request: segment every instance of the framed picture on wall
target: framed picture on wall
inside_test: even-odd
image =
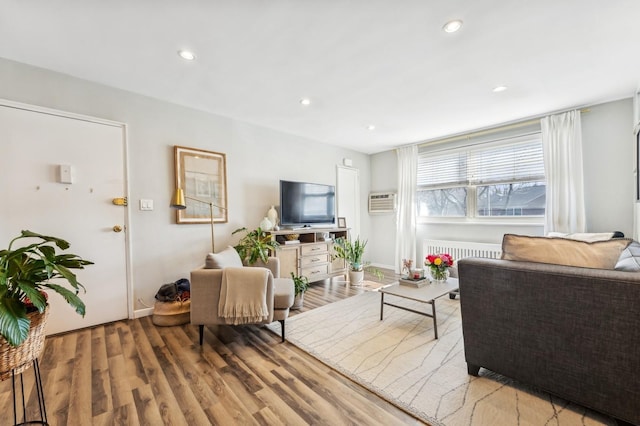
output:
[[[184,224],[219,222],[224,223],[228,222],[227,211],[226,157],[223,153],[215,152],[179,146],[174,146],[176,188],[181,188],[184,192],[187,209],[176,210],[176,223]],[[213,219],[211,215],[211,208],[209,204],[213,204]]]
[[[337,223],[339,228],[346,228],[346,218],[344,217],[338,217],[338,219]]]

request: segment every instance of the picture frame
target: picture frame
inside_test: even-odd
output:
[[[338,217],[337,222],[338,228],[346,228],[346,218],[344,217]]]
[[[185,197],[186,209],[176,210],[176,224],[182,224],[221,223],[228,222],[227,205],[226,155],[222,153],[174,145],[175,177],[176,188],[183,189]],[[210,202],[213,204],[213,219],[211,215]]]

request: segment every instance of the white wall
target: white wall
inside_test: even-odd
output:
[[[189,271],[203,264],[205,255],[210,249],[210,225],[175,225],[175,212],[169,208],[174,182],[173,146],[178,145],[226,153],[227,162],[229,223],[216,225],[216,248],[237,242],[237,236],[231,238],[231,232],[243,226],[255,229],[271,205],[278,205],[278,179],[299,180],[335,184],[337,164],[341,164],[344,157],[352,158],[354,167],[359,168],[364,203],[369,190],[369,156],[261,127],[78,79],[65,75],[6,60],[0,58],[0,98],[122,122],[128,124],[129,174],[131,221],[130,226],[134,299],[142,298],[147,304],[152,304],[159,285],[189,276]],[[138,202],[141,198],[154,200],[154,211],[138,211]],[[363,233],[369,230],[368,216],[364,207],[361,222]],[[136,301],[135,310],[144,307]]]
[[[395,251],[396,225],[396,218],[395,213],[392,214],[386,213],[369,214],[372,232],[368,236],[368,244],[365,258],[375,264],[376,266],[394,268],[394,264],[393,260]],[[397,192],[397,157],[395,151],[387,151],[382,153],[376,154],[371,156],[371,192]],[[365,211],[368,211],[368,204],[367,207]]]
[[[635,166],[632,111],[632,98],[591,106],[590,112],[582,114],[583,146],[583,159],[585,175],[585,198],[587,217],[587,231],[594,232],[622,231],[629,237],[633,237],[633,215],[635,187],[633,171]],[[526,225],[512,226],[503,225],[430,223],[417,225],[417,255],[419,260],[425,255],[422,251],[422,242],[425,238],[500,243],[505,232],[530,235],[543,235],[543,226]],[[379,265],[393,265],[395,246],[395,216],[371,217],[371,227],[375,230],[370,239],[370,260]],[[396,156],[394,150],[373,155],[371,159],[371,191],[376,192],[392,190],[397,191],[397,176]]]
[[[635,166],[633,124],[633,103],[631,98],[594,106],[590,108],[590,112],[582,115],[584,177],[585,191],[585,204],[587,215],[587,230],[594,232],[605,232],[615,230],[623,231],[626,236],[633,237],[633,216],[635,196],[634,170]]]

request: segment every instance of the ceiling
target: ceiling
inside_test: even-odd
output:
[[[558,111],[632,96],[640,86],[640,0],[540,0],[532,1],[486,0],[321,0],[133,0],[0,0],[0,57],[57,71],[62,73],[364,153],[374,153],[400,146]],[[451,19],[460,19],[465,23],[457,33],[445,33],[441,27]],[[188,63],[176,54],[179,49],[193,50],[197,60]],[[491,89],[502,84],[509,88],[497,94]],[[312,101],[307,107],[299,103],[305,97]]]

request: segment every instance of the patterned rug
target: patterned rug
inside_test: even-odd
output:
[[[459,301],[444,297],[437,300],[439,340],[433,337],[433,319],[391,307],[385,307],[384,321],[380,321],[380,294],[374,290],[294,316],[287,320],[287,340],[339,372],[429,424],[450,426],[471,425],[553,425],[562,426],[585,425],[615,425],[610,418],[543,392],[535,390],[482,368],[479,377],[468,375],[464,358]],[[400,304],[423,310],[431,306],[398,298]],[[269,325],[272,332],[279,334],[279,325]]]

